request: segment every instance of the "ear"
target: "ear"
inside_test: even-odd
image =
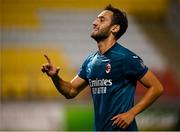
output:
[[[113,25],[111,29],[111,31],[113,34],[118,32],[120,29],[120,25]]]

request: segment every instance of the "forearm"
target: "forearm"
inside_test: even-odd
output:
[[[163,90],[163,88],[158,88],[158,89],[154,87],[150,87],[149,89],[148,87],[148,90],[139,102],[131,109],[129,111],[133,113],[135,116],[146,109],[148,107],[162,94]]]
[[[84,88],[88,85],[87,84],[85,80],[77,76],[70,82],[65,81],[58,76],[58,73],[60,69],[59,67],[55,67],[48,56],[45,54],[44,53],[44,57],[47,59],[48,63],[43,65],[41,68],[41,70],[42,72],[47,74],[52,80],[57,90],[68,99],[73,98]]]
[[[76,96],[75,91],[73,91],[73,87],[70,82],[65,81],[62,79],[57,75],[56,75],[52,77],[51,78],[57,90],[64,96],[68,99],[72,98]]]

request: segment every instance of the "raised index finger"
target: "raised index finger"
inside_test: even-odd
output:
[[[51,60],[50,59],[47,55],[48,54],[44,54],[44,56],[47,60],[49,64],[51,64]]]

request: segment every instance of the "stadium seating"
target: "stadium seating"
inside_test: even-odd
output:
[[[25,100],[32,99],[49,98],[53,97],[54,98],[58,96],[58,92],[57,92],[54,87],[52,83],[51,85],[50,79],[43,75],[40,69],[41,69],[42,64],[47,63],[46,60],[43,55],[46,50],[47,52],[47,49],[41,48],[43,49],[33,48],[35,49],[28,47],[30,48],[3,48],[2,53],[2,61],[1,65],[2,69],[2,91],[3,99],[16,99]],[[65,79],[70,80],[72,75],[72,71],[70,67],[69,69],[68,62],[68,60],[63,56],[63,52],[55,49],[48,49],[48,54],[56,64],[60,65],[62,70],[60,73]]]
[[[112,1],[104,0],[97,0],[99,1],[93,0],[86,0],[86,3],[82,0],[75,0],[77,1],[71,0],[37,0],[7,0],[3,0],[3,2],[1,2],[2,6],[2,26],[11,27],[11,26],[20,27],[25,27],[38,28],[36,27],[40,26],[38,12],[41,9],[72,9],[83,9],[88,10],[101,9],[109,3],[110,3],[119,7],[120,7],[130,13],[137,14],[142,14],[146,13],[151,14],[156,14],[156,15],[165,13],[167,6],[168,0],[151,0],[150,2],[146,2],[146,0],[135,0],[137,1],[131,0],[120,0],[122,1],[116,0]]]
[[[46,0],[42,1],[32,0],[3,0],[2,7],[2,23],[1,28],[3,28],[3,33],[2,37],[3,41],[2,46],[2,55],[1,53],[2,61],[1,65],[2,77],[2,99],[21,99],[19,100],[28,99],[52,99],[61,97],[58,94],[50,80],[41,73],[40,66],[47,61],[43,57],[44,51],[48,52],[48,53],[55,63],[61,67],[60,73],[66,80],[70,80],[76,73],[83,61],[90,52],[96,50],[95,42],[89,36],[91,29],[92,22],[98,13],[98,10],[102,9],[110,1],[104,0],[97,1],[93,0],[88,0],[85,2],[81,0],[73,1],[75,0]],[[136,21],[132,18],[130,14],[143,14],[152,15],[157,14],[162,15],[166,10],[168,0],[152,0],[150,3],[145,0],[123,0],[119,1],[113,0],[112,4],[122,8],[128,12],[129,26],[126,36],[125,34],[120,41],[126,47],[134,51],[144,59],[146,64],[151,68],[158,71],[166,73],[166,63],[161,57],[156,49],[152,46],[152,42],[146,37]],[[84,93],[79,96],[79,97],[84,99]],[[85,91],[86,95],[90,91]]]

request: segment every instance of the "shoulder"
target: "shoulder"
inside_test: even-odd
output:
[[[95,57],[97,55],[98,51],[94,51],[96,52],[93,52],[87,56],[86,60],[90,60],[90,59]]]
[[[127,48],[122,46],[122,45],[119,44],[119,45],[121,48],[121,53],[122,51],[124,55],[127,56],[131,56],[136,55],[134,52]]]
[[[135,53],[129,49],[126,48],[119,44],[117,44],[115,48],[112,50],[112,54],[113,58],[119,62],[125,66],[123,67],[133,67],[138,66],[142,65],[140,66],[145,67],[143,60]]]
[[[92,57],[93,59],[94,57],[97,53],[97,52],[98,51],[94,52],[88,55],[86,58],[84,62],[84,64],[89,63],[87,62],[91,61]]]
[[[129,59],[134,57],[135,58],[139,57],[138,58],[140,57],[138,56],[132,51],[122,46],[121,44],[117,43],[113,49],[111,51],[111,55],[112,53],[113,57],[116,57],[120,59]]]
[[[129,49],[124,47],[120,45],[122,54],[123,54],[125,59],[141,59],[138,55]]]

